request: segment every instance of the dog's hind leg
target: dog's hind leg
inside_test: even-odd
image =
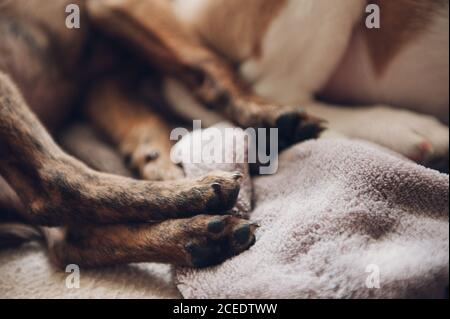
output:
[[[243,127],[279,127],[279,135],[284,145],[315,137],[322,131],[321,122],[309,116],[301,109],[296,107],[275,105],[259,98],[252,91],[239,77],[230,63],[210,50],[191,34],[187,32],[185,28],[174,14],[170,2],[165,0],[150,0],[146,1],[134,0],[90,0],[88,4],[88,11],[95,24],[106,32],[119,37],[131,45],[152,65],[167,74],[175,77],[183,82],[200,102],[213,109],[220,111],[237,124]]]
[[[140,181],[94,171],[79,161],[62,151],[29,108],[13,83],[7,76],[0,73],[0,173],[15,191],[27,209],[28,217],[33,223],[51,226],[76,223],[108,223],[158,221],[173,218],[188,217],[205,213],[224,213],[234,206],[239,190],[240,175],[236,173],[212,173],[200,179],[163,182],[154,182]]]
[[[128,167],[132,169],[142,178],[155,181],[180,179],[183,175],[182,170],[171,160],[170,155],[172,144],[170,140],[170,128],[163,119],[152,111],[151,106],[128,94],[120,81],[112,79],[100,82],[91,89],[86,105],[86,112],[91,122],[107,136],[116,145],[123,156]]]

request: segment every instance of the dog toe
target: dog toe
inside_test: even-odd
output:
[[[257,227],[257,225],[241,219],[231,216],[212,217],[200,216],[198,218],[196,231],[192,235],[195,237],[185,245],[185,249],[189,256],[191,265],[198,268],[213,266],[219,264],[229,258],[239,254],[246,250],[256,243],[256,239],[254,233]],[[203,224],[207,218],[206,227],[206,233],[198,229],[198,225]]]

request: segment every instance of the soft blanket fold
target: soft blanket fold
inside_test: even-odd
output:
[[[443,297],[448,286],[449,232],[448,214],[449,177],[410,162],[390,152],[368,143],[341,139],[311,141],[295,146],[280,155],[278,174],[253,179],[255,206],[250,218],[262,225],[257,234],[257,242],[251,249],[219,266],[203,270],[177,269],[176,276],[177,286],[185,298],[384,298]]]

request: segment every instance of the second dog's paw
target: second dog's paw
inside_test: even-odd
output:
[[[317,138],[324,129],[323,125],[325,121],[309,116],[302,108],[292,110],[288,109],[275,115],[274,126],[278,128],[279,140],[279,148],[283,149],[296,143],[311,139]]]
[[[239,124],[243,127],[266,128],[274,128],[278,129],[278,144],[280,151],[294,144],[319,137],[321,132],[325,129],[324,125],[325,121],[310,115],[302,108],[289,106],[285,106],[267,103],[259,100],[250,101],[244,99],[237,102],[241,104],[240,109],[246,110],[237,116]],[[270,133],[267,130],[266,134]]]
[[[404,110],[393,109],[384,107],[378,107],[372,109],[356,110],[347,117],[345,121],[338,121],[335,123],[331,120],[330,125],[340,131],[352,137],[365,139],[376,143],[391,149],[418,163],[428,165],[439,162],[443,159],[448,158],[449,150],[449,128],[431,116],[423,115]]]
[[[125,157],[125,164],[129,167],[140,177],[146,180],[155,181],[174,180],[179,179],[184,177],[182,169],[170,160],[169,147],[165,146],[154,145],[150,143],[144,143],[140,145],[132,152],[127,153]]]

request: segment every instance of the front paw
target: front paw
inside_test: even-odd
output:
[[[242,174],[238,172],[231,173],[227,172],[214,172],[197,180],[197,184],[196,189],[200,189],[203,194],[204,200],[203,199],[204,211],[207,213],[214,212],[219,213],[223,213],[227,212],[233,208],[237,201],[240,189],[240,182],[242,178]]]
[[[184,226],[185,232],[183,240],[187,265],[198,268],[208,267],[219,264],[229,258],[233,256],[237,255],[250,248],[256,241],[254,233],[258,226],[245,220],[230,216],[198,216],[188,221]]]

